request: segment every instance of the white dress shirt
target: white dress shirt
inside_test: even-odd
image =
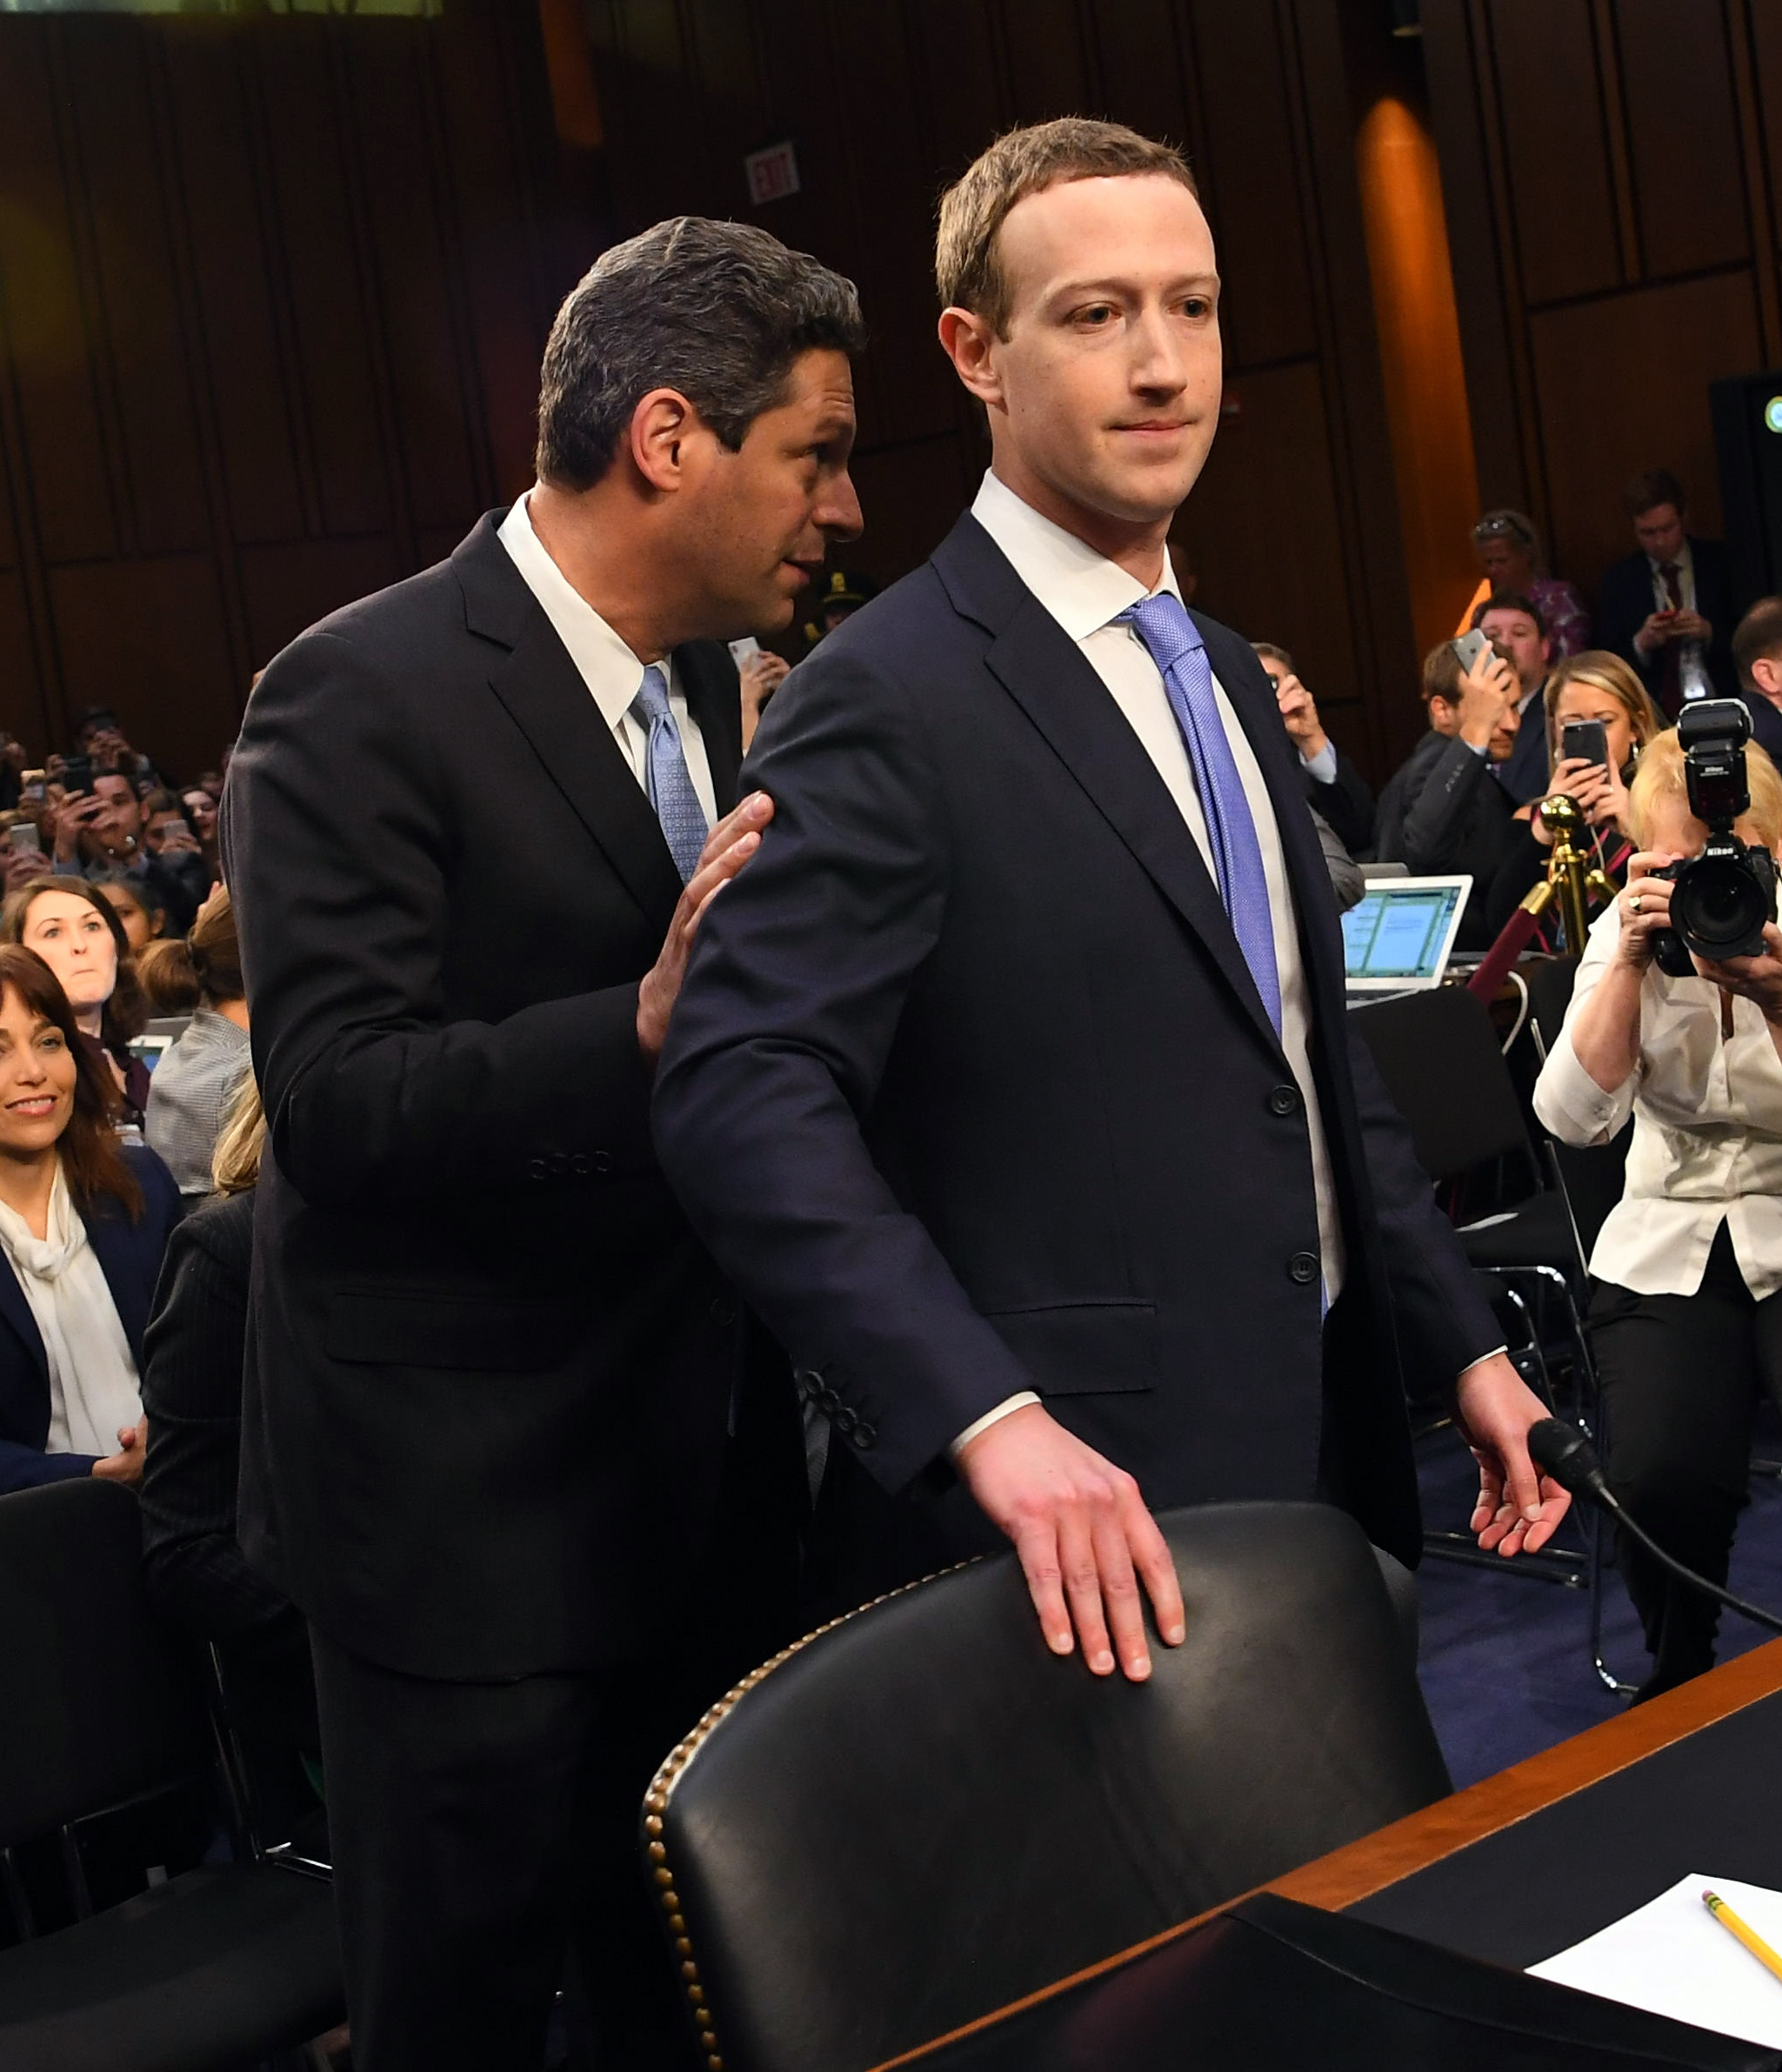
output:
[[[1563,1032],[1538,1078],[1533,1104],[1541,1123],[1562,1141],[1578,1146],[1604,1145],[1633,1116],[1624,1195],[1602,1227],[1589,1263],[1592,1274],[1640,1294],[1697,1293],[1715,1234],[1725,1221],[1739,1269],[1752,1296],[1760,1300],[1782,1287],[1782,1060],[1759,1006],[1744,997],[1732,996],[1732,1035],[1722,1035],[1722,993],[1708,979],[1676,979],[1650,966],[1641,981],[1639,1061],[1630,1079],[1612,1092],[1601,1088],[1579,1061],[1571,1039],[1575,1019],[1617,952],[1619,912],[1611,907],[1592,927]]]
[[[604,619],[574,589],[533,531],[524,495],[514,502],[497,536],[549,618],[640,785],[647,791],[648,731],[629,710],[641,685],[645,665]],[[658,663],[668,678],[670,708],[678,730],[688,773],[711,827],[717,819],[715,791],[702,735],[691,716],[671,657]]]
[[[1166,553],[1159,582],[1151,592],[1125,570],[1028,505],[991,472],[986,472],[971,511],[1019,576],[1085,657],[1140,741],[1182,815],[1215,886],[1217,877],[1210,836],[1186,747],[1157,665],[1134,629],[1112,622],[1148,594],[1181,594]],[[1344,1284],[1345,1253],[1334,1180],[1310,1057],[1311,1003],[1278,828],[1259,765],[1226,695],[1214,675],[1214,696],[1256,828],[1267,887],[1282,1004],[1282,1046],[1305,1106],[1325,1300],[1333,1304]],[[1024,1394],[997,1407],[954,1441],[954,1451],[1000,1416],[1038,1397]]]

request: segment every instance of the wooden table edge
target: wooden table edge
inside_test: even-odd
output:
[[[1767,1643],[1655,1700],[1633,1708],[1256,1888],[1328,1910],[1339,1910],[1541,1810],[1782,1689],[1782,1639]],[[872,2069],[872,2072],[893,2071],[1177,1940],[1251,1894],[1238,1896]]]

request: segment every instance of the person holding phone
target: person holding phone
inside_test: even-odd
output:
[[[1633,849],[1630,785],[1642,752],[1665,728],[1665,719],[1632,668],[1617,655],[1596,649],[1567,658],[1549,678],[1543,704],[1550,775],[1542,797],[1564,792],[1578,804],[1592,830],[1597,866],[1618,883]],[[1518,812],[1516,833],[1485,894],[1486,914],[1494,931],[1501,929],[1525,895],[1546,874],[1552,838],[1541,820],[1537,799]],[[1543,921],[1541,939],[1550,947],[1558,945],[1561,919],[1556,907]]]

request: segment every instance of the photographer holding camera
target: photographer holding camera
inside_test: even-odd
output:
[[[1759,1387],[1782,1405],[1782,933],[1776,926],[1774,852],[1782,842],[1782,777],[1749,736],[1745,708],[1728,700],[1687,706],[1679,730],[1661,733],[1643,755],[1630,791],[1635,853],[1625,890],[1591,929],[1565,1026],[1535,1087],[1535,1113],[1557,1139],[1576,1146],[1604,1145],[1633,1116],[1625,1195],[1604,1224],[1592,1255],[1592,1337],[1601,1385],[1605,1463],[1610,1480],[1632,1514],[1678,1560],[1722,1583],[1749,1471],[1752,1418]],[[1638,1696],[1653,1696],[1712,1666],[1719,1612],[1710,1601],[1675,1581],[1622,1534],[1618,1556],[1654,1664]]]

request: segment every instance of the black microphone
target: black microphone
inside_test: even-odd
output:
[[[1714,1584],[1682,1564],[1656,1543],[1620,1502],[1608,1485],[1596,1451],[1584,1433],[1556,1418],[1546,1418],[1531,1427],[1527,1434],[1529,1451],[1535,1466],[1573,1495],[1593,1501],[1672,1574],[1699,1593],[1705,1594],[1772,1633],[1782,1634],[1782,1619]]]

